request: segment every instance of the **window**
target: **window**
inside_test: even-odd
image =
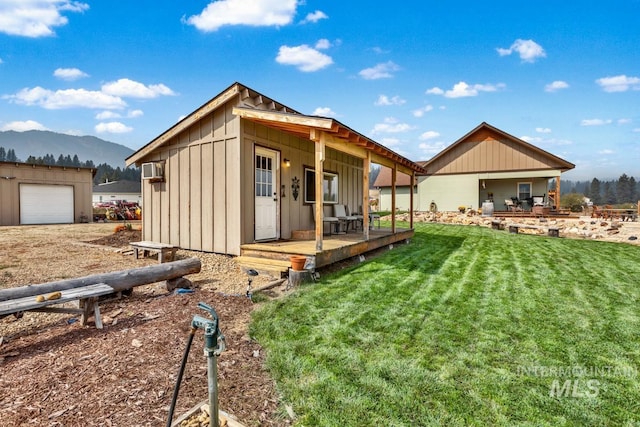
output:
[[[324,172],[323,185],[323,192],[324,194],[323,203],[328,204],[333,204],[338,203],[338,175],[330,172]],[[305,168],[304,197],[304,203],[312,203],[316,201],[315,188],[315,170],[310,168]]]
[[[519,182],[517,185],[517,189],[518,199],[521,200],[525,200],[532,197],[532,183],[530,182]]]
[[[255,197],[273,197],[274,194],[273,189],[273,166],[272,158],[258,154],[256,154],[255,159],[256,159],[255,172]]]

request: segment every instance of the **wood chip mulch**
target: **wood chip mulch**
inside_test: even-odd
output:
[[[198,290],[192,294],[171,294],[145,299],[144,295],[104,304],[102,311],[106,328],[82,327],[77,321],[69,325],[68,318],[35,333],[16,337],[0,348],[0,417],[2,425],[11,426],[35,425],[42,426],[150,426],[165,425],[181,360],[184,352],[193,314],[206,314],[196,306],[200,300],[214,306],[219,316],[221,329],[226,338],[227,349],[218,359],[219,395],[220,408],[235,416],[246,425],[284,425],[286,420],[276,420],[277,398],[272,381],[263,369],[263,355],[261,347],[246,335],[246,328],[253,305],[246,297],[225,296],[212,291]],[[202,331],[198,331],[192,345],[176,406],[175,417],[207,398],[207,368]]]
[[[247,426],[287,426],[291,421],[282,418],[273,381],[264,369],[264,352],[258,343],[250,339],[247,332],[251,311],[256,307],[247,297],[215,287],[233,278],[238,284],[246,280],[242,272],[225,258],[206,254],[214,261],[214,265],[204,264],[200,282],[205,284],[186,294],[169,293],[155,285],[137,287],[131,296],[101,302],[104,330],[95,329],[92,318],[87,327],[81,327],[78,316],[27,312],[22,320],[10,316],[0,320],[0,426],[165,426],[180,365],[186,345],[192,319],[195,314],[207,316],[196,304],[201,301],[213,306],[218,313],[227,348],[218,359],[219,407]],[[208,398],[207,363],[204,353],[204,331],[198,330],[192,345],[174,413],[174,419]],[[0,250],[0,257],[6,259],[3,280],[18,282],[19,268],[22,257],[44,254],[40,266],[46,267],[48,252],[21,250],[17,243],[10,258]],[[140,239],[138,232],[106,234],[90,244],[117,247]],[[81,248],[80,256],[93,256],[139,264],[144,262],[97,249]],[[64,245],[60,247],[72,258],[76,246]],[[32,241],[20,247],[28,249]],[[29,229],[17,230],[26,233]]]

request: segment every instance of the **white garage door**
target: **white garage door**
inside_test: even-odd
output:
[[[20,184],[20,224],[39,224],[70,223],[74,223],[74,209],[73,186],[29,184]]]

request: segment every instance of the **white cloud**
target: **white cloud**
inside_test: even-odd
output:
[[[53,75],[58,78],[63,80],[70,81],[79,80],[77,79],[88,77],[88,74],[82,71],[77,68],[59,68],[54,71]]]
[[[333,63],[333,61],[331,57],[305,44],[303,45],[291,47],[287,46],[281,46],[278,53],[276,60],[280,64],[296,66],[300,71],[307,72],[313,72],[327,67]]]
[[[380,47],[376,46],[376,47],[371,48],[372,51],[377,54],[387,54],[391,52],[389,50],[385,50]]]
[[[98,120],[109,120],[123,118],[122,114],[112,111],[102,111],[104,112],[97,113],[94,117]],[[127,113],[126,118],[135,118],[142,117],[144,114],[142,110],[137,109],[135,110],[131,110]]]
[[[316,42],[315,48],[321,50],[325,50],[331,47],[331,44],[329,40],[327,39],[321,39]]]
[[[30,120],[24,121],[16,121],[10,122],[2,126],[0,130],[5,131],[10,131],[10,130],[18,132],[22,132],[32,130],[50,130],[40,123],[36,121]]]
[[[317,107],[312,113],[312,115],[316,116],[327,117],[335,117],[338,115],[329,107]]]
[[[539,58],[546,57],[546,53],[542,47],[532,40],[526,40],[518,39],[508,48],[496,48],[500,56],[504,56],[509,55],[515,52],[518,53],[523,62],[535,62]]]
[[[52,91],[38,86],[33,88],[24,88],[14,95],[5,95],[3,98],[22,105],[32,106],[34,105],[42,107],[46,109],[84,108],[101,109],[120,109],[126,107],[126,103],[119,97],[108,94],[98,91],[92,91],[84,89],[71,89]]]
[[[404,123],[399,123],[396,118],[389,117],[385,118],[383,123],[379,123],[374,125],[374,129],[372,130],[372,134],[389,133],[401,133],[409,131],[413,129],[411,125]]]
[[[476,96],[481,92],[493,92],[504,89],[506,85],[502,83],[494,84],[478,84],[470,85],[462,81],[454,85],[452,89],[445,91],[437,87],[435,87],[426,91],[427,94],[443,95],[448,98],[472,97]]]
[[[431,105],[427,105],[423,107],[415,110],[412,113],[414,117],[423,117],[425,113],[429,112],[433,110],[433,106]]]
[[[393,72],[400,70],[400,67],[392,61],[387,62],[378,64],[373,67],[364,69],[359,72],[359,75],[366,80],[375,80],[385,78],[393,78]]]
[[[128,112],[127,117],[130,118],[136,118],[141,117],[145,114],[144,113],[142,110],[138,109],[134,110],[132,110]]]
[[[634,127],[633,132],[640,132],[640,128],[635,128]]]
[[[386,138],[382,138],[379,142],[388,148],[392,148],[397,147],[401,145],[401,141],[397,138],[393,138],[387,137]]]
[[[547,92],[555,92],[559,90],[569,88],[569,84],[563,81],[555,81],[551,83],[546,85],[544,89]]]
[[[328,16],[323,12],[319,10],[316,10],[315,12],[307,14],[307,15],[304,20],[301,21],[302,25],[310,22],[312,23],[316,23],[321,20],[324,19],[328,19]]]
[[[630,90],[640,90],[640,78],[636,77],[628,77],[625,75],[621,75],[617,76],[600,78],[595,81],[606,92],[624,92]]]
[[[282,26],[291,23],[295,14],[298,0],[220,0],[218,1],[213,1],[198,15],[194,15],[187,18],[183,18],[183,22],[192,25],[201,31],[208,32],[216,31],[221,27],[227,25],[270,26]]]
[[[583,126],[598,126],[607,125],[612,123],[612,119],[583,119],[580,125]]]
[[[538,136],[534,137],[528,136],[521,136],[519,138],[526,142],[537,145],[555,146],[559,146],[570,145],[574,143],[570,140],[562,139],[549,138],[545,138]]]
[[[107,120],[121,118],[121,114],[111,111],[103,111],[95,115],[95,119],[100,120]]]
[[[163,84],[147,85],[125,78],[116,81],[107,83],[102,86],[102,92],[106,94],[121,97],[144,98],[144,99],[155,98],[162,95],[176,95],[172,90]]]
[[[107,122],[105,123],[100,123],[95,126],[95,131],[98,133],[126,133],[130,132],[134,129],[127,126],[122,123],[118,122]]]
[[[383,106],[402,105],[406,103],[406,101],[398,96],[394,96],[390,98],[388,96],[384,95],[380,95],[378,99],[374,102],[374,105],[379,106]]]
[[[613,154],[616,152],[610,149],[604,149],[599,151],[598,150],[598,154],[604,155],[608,155]]]
[[[548,134],[552,132],[550,128],[546,128],[538,127],[534,130],[539,133]]]
[[[429,156],[432,156],[442,151],[446,146],[447,145],[443,142],[436,142],[432,143],[420,143],[419,145],[419,149],[425,154]]]
[[[4,63],[3,62],[2,58],[0,58],[0,64]]]
[[[425,91],[426,94],[441,95],[445,94],[444,93],[444,92],[441,88],[437,87],[434,87]]]
[[[68,0],[5,0],[0,2],[0,32],[11,35],[30,37],[34,38],[48,36],[53,36],[55,33],[53,28],[63,26],[68,23],[68,17],[62,16],[61,12],[83,12],[89,8],[88,4],[76,1]]]
[[[426,131],[419,136],[419,139],[424,141],[437,138],[440,136],[440,133],[439,133],[435,131]]]

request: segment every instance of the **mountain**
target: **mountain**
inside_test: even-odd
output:
[[[39,157],[51,154],[57,159],[60,154],[73,156],[77,155],[80,161],[92,160],[95,165],[105,163],[115,168],[124,168],[125,158],[131,155],[134,150],[119,144],[103,140],[93,136],[76,136],[46,131],[31,130],[23,132],[9,131],[0,131],[0,146],[5,148],[5,150],[14,149],[16,155],[21,161],[25,161],[30,156]]]

